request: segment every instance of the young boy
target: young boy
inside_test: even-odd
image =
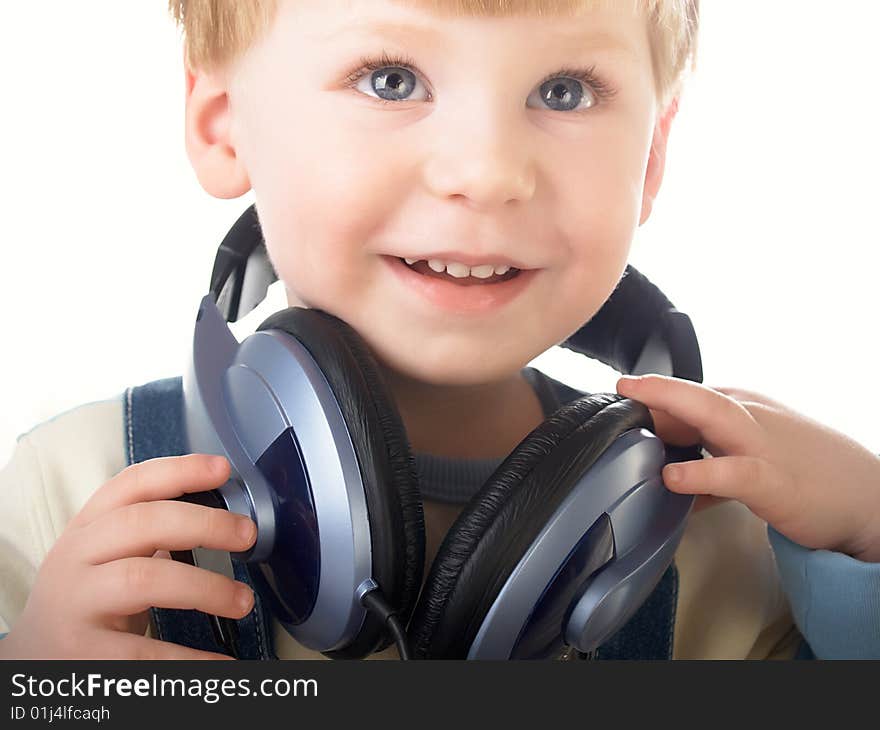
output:
[[[169,4],[186,29],[186,146],[200,184],[215,198],[236,198],[253,189],[269,256],[292,305],[325,310],[352,325],[371,348],[402,417],[419,469],[426,524],[426,565],[462,506],[503,458],[560,404],[581,394],[524,365],[577,330],[602,307],[623,274],[635,228],[647,220],[662,180],[666,145],[685,68],[695,52],[697,0],[510,2],[251,0],[174,0]],[[714,458],[684,464],[680,481],[663,472],[670,490],[701,494],[675,556],[678,578],[671,658],[780,658],[880,656],[880,458],[847,438],[761,395],[648,375],[618,391],[650,407],[660,438],[672,445],[702,444]],[[196,546],[243,551],[254,540],[252,521],[227,512],[170,500],[183,493],[220,487],[230,468],[203,455],[161,458],[126,467],[123,415],[127,394],[72,410],[21,435],[12,459],[0,475],[0,575],[1,657],[226,658],[154,638],[146,610],[151,606],[191,608],[236,619],[255,605],[250,589],[224,576],[160,558]],[[394,268],[403,257],[424,277],[464,278],[487,294],[449,302],[430,299],[404,285]],[[478,280],[510,266],[531,271],[529,284],[512,301],[491,305],[491,285]],[[273,620],[272,641],[278,658],[322,658],[297,643]],[[396,658],[393,644],[373,658]]]

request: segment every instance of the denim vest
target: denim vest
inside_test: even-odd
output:
[[[124,425],[127,436],[127,464],[133,464],[156,457],[181,455],[185,453],[182,378],[178,376],[155,381],[125,390],[124,411]],[[668,659],[672,657],[673,635],[678,589],[678,571],[673,561],[645,602],[621,629],[594,652],[594,659]],[[207,615],[199,611],[161,608],[150,608],[153,625],[153,635],[159,639],[206,651],[226,653],[215,641]],[[271,615],[255,591],[255,604],[251,613],[238,621],[239,651],[241,659],[277,659],[272,642]],[[254,588],[247,564],[232,560],[235,578]]]

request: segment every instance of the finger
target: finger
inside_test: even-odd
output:
[[[730,387],[719,387],[713,386],[713,389],[731,397],[743,403],[749,403],[767,406],[784,410],[787,409],[782,403],[764,394],[742,388]]]
[[[196,609],[210,614],[238,619],[248,614],[253,607],[254,595],[250,587],[221,574],[172,560],[155,560],[151,558],[131,557],[92,567],[86,572],[88,585],[82,595],[101,596],[100,610],[90,607],[88,612],[94,615],[107,616],[130,615],[146,610],[151,606],[182,609]]]
[[[186,550],[199,547],[237,552],[245,551],[253,542],[256,536],[256,524],[249,518],[223,509],[183,502],[163,500],[127,505],[100,515],[85,527],[78,528],[70,547],[82,560],[95,565],[126,557],[150,557],[158,550]]]
[[[94,658],[107,659],[166,660],[233,660],[230,656],[218,653],[203,651],[156,639],[123,632],[106,631],[102,633],[102,639],[94,650],[97,656]]]
[[[672,377],[650,374],[635,380],[619,379],[617,386],[618,393],[643,403],[651,409],[661,410],[696,429],[700,435],[699,442],[712,445],[713,453],[734,454],[744,454],[758,453],[762,430],[748,410],[737,401],[699,383]]]
[[[204,454],[190,454],[185,456],[159,457],[128,466],[96,490],[70,524],[81,527],[100,515],[127,504],[164,499],[173,499],[187,493],[198,492],[220,487],[229,479],[230,464],[225,458]]]
[[[649,408],[654,422],[656,435],[665,443],[676,446],[688,446],[700,443],[701,435],[697,429],[661,410]]]
[[[663,481],[669,490],[680,493],[708,495],[740,501],[761,518],[771,523],[796,507],[792,502],[797,496],[785,474],[763,458],[740,456],[725,456],[697,461],[690,461],[667,465],[662,472]]]

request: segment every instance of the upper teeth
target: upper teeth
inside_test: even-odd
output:
[[[429,268],[438,273],[445,271],[452,276],[456,278],[464,278],[469,276],[473,276],[477,278],[485,279],[495,275],[503,275],[507,273],[511,267],[507,265],[494,265],[488,264],[472,267],[456,262],[449,261],[449,262],[437,259],[431,259],[427,261]],[[410,258],[405,258],[406,263],[410,265],[416,263],[420,259]]]

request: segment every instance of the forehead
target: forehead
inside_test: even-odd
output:
[[[302,35],[313,43],[330,46],[352,40],[375,38],[440,46],[463,32],[465,27],[485,32],[505,29],[538,41],[544,38],[560,50],[588,47],[595,50],[609,50],[635,59],[642,55],[642,44],[647,41],[645,17],[641,0],[502,0],[493,3],[482,0],[307,0],[286,0],[289,9],[299,15],[297,26]]]
[[[431,14],[437,17],[496,17],[519,16],[546,16],[551,15],[573,17],[597,10],[607,10],[620,9],[632,12],[641,11],[650,0],[388,0],[384,2],[367,3],[378,7],[383,4],[403,10],[411,9]],[[341,0],[341,4],[350,8],[359,4],[358,0]]]

